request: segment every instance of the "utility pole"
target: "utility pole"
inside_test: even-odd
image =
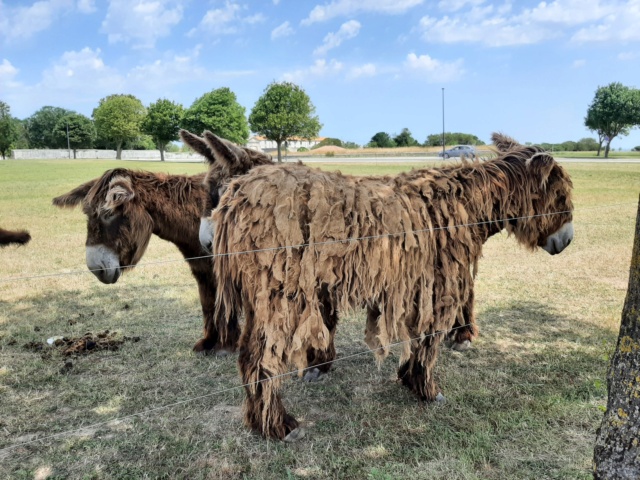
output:
[[[445,144],[445,113],[444,92],[444,87],[442,87],[442,152],[443,158],[444,160]]]

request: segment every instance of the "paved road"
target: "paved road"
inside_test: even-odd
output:
[[[286,159],[282,159],[284,163],[294,163],[299,160],[307,164],[318,163],[344,164],[349,163],[427,163],[445,164],[456,160],[457,159],[444,160],[439,157],[433,156],[383,156],[351,157],[301,156],[289,155]],[[555,157],[557,161],[564,163],[640,163],[640,159],[636,158],[625,158],[605,159],[587,158],[571,158]],[[188,159],[167,159],[167,163],[201,163]],[[159,160],[152,160],[136,159],[130,161],[152,161],[159,162]]]

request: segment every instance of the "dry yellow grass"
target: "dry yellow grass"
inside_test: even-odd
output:
[[[140,266],[111,286],[100,284],[84,267],[85,220],[82,212],[57,210],[50,205],[51,198],[115,166],[188,173],[203,171],[205,165],[84,161],[0,161],[0,224],[7,228],[29,228],[34,240],[27,247],[0,249],[0,478],[215,478],[370,478],[377,479],[418,478],[467,479],[590,478],[591,447],[604,403],[607,354],[613,349],[625,294],[640,181],[640,164],[567,164],[575,185],[575,241],[559,256],[526,252],[503,234],[487,242],[476,285],[477,311],[481,334],[471,351],[462,354],[445,349],[436,373],[449,402],[441,407],[423,407],[394,381],[396,364],[391,358],[378,370],[370,354],[338,361],[327,379],[317,385],[288,381],[285,394],[290,409],[307,427],[307,438],[294,445],[269,443],[245,430],[239,412],[243,395],[241,388],[112,423],[94,424],[238,386],[235,358],[197,357],[189,350],[200,334],[201,322],[196,286],[176,247],[154,238]],[[62,369],[65,359],[54,349],[33,352],[22,345],[57,335],[75,336],[107,329],[142,339],[138,343],[125,343],[120,350],[73,358],[70,370]],[[336,337],[339,358],[362,352],[363,317],[359,312],[343,317]],[[393,173],[414,165],[333,165],[329,166],[353,174]],[[25,441],[74,429],[84,424],[92,428],[3,451]],[[70,275],[10,281],[6,278],[75,272]],[[156,264],[152,262],[172,259],[177,263]]]

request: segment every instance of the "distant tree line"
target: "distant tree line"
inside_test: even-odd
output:
[[[429,147],[438,146],[442,146],[443,137],[441,133],[428,135],[425,141],[422,143],[415,139],[408,128],[403,128],[399,134],[393,135],[383,131],[378,132],[374,135],[366,146],[370,148],[390,148],[420,146]],[[476,145],[485,145],[485,143],[476,136],[471,134],[452,132],[445,132],[444,138],[445,140],[445,145],[463,144]]]
[[[174,151],[180,148],[171,142],[178,140],[180,127],[200,135],[205,129],[238,144],[247,144],[251,130],[277,142],[279,161],[281,145],[292,137],[312,138],[317,136],[322,126],[309,97],[299,86],[288,82],[274,82],[267,87],[247,118],[244,107],[239,104],[235,94],[227,87],[215,89],[196,99],[188,109],[167,99],[159,99],[146,108],[136,96],[125,94],[114,94],[101,99],[89,118],[79,113],[59,107],[45,106],[26,119],[18,119],[12,116],[9,105],[0,100],[0,153],[4,159],[12,149],[71,149],[75,159],[77,149],[115,149],[119,160],[123,149],[159,149],[163,161],[165,151]]]

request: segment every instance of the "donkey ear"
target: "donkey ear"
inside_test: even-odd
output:
[[[204,139],[186,130],[181,129],[179,133],[182,141],[196,152],[204,157],[209,163],[213,163],[215,161],[215,157],[213,156]]]
[[[122,176],[116,176],[109,182],[109,189],[106,195],[105,202],[101,209],[107,211],[112,211],[119,206],[133,199],[135,195],[130,178]]]
[[[67,193],[54,198],[52,201],[52,204],[60,208],[73,208],[82,202],[98,179],[94,179],[79,186]]]
[[[230,169],[233,169],[241,166],[241,159],[245,152],[227,140],[221,138],[209,131],[205,131],[203,135],[210,149],[213,153],[216,159],[222,163]]]
[[[545,183],[549,177],[553,168],[556,163],[552,156],[545,152],[540,152],[533,155],[527,162],[527,167],[532,175],[541,180],[541,183]]]
[[[493,143],[497,148],[499,152],[506,152],[521,146],[516,140],[508,136],[501,133],[494,132],[491,138]]]

